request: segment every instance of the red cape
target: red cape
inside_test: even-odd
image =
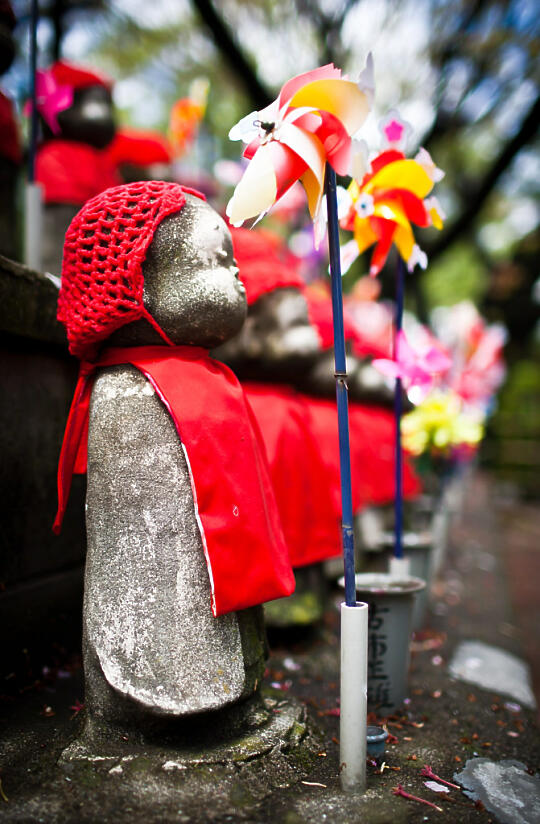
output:
[[[352,402],[349,406],[351,441],[356,447],[354,454],[358,454],[357,479],[361,498],[369,505],[383,505],[393,502],[395,493],[395,424],[393,411],[379,407]],[[411,459],[404,453],[402,458],[403,476],[403,494],[405,498],[413,498],[421,492],[421,485],[414,471]]]
[[[341,554],[340,516],[321,454],[320,447],[306,421],[305,407],[301,398],[291,387],[245,382],[243,387],[262,434],[279,511],[292,566],[297,567],[318,562]]]
[[[53,529],[59,532],[67,502],[75,461],[87,426],[90,397],[96,368],[120,364],[132,364],[145,375],[171,415],[188,459],[195,507],[209,574],[214,616],[235,611],[291,594],[294,588],[294,581],[259,432],[238,380],[226,366],[210,358],[205,350],[195,347],[145,346],[141,347],[108,349],[96,363],[83,363],[68,420],[58,468],[59,507]]]
[[[39,148],[36,159],[36,180],[44,186],[44,195],[45,203],[62,203],[82,206],[86,201],[108,188],[120,185],[122,181],[113,162],[109,157],[106,149],[100,150],[83,143],[59,139],[52,139]]]
[[[349,406],[349,416],[352,496],[353,510],[357,512],[367,505],[379,505],[392,502],[394,498],[394,436],[393,413],[388,410],[352,402]],[[304,396],[306,417],[319,444],[326,471],[331,482],[334,505],[341,512],[338,423],[336,401]],[[419,493],[420,485],[412,469],[410,461],[404,455],[403,466],[403,491],[405,497],[411,497]]]

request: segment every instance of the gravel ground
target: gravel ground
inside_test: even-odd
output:
[[[501,822],[508,820],[453,788],[443,794],[427,787],[420,770],[427,764],[441,778],[451,782],[471,758],[480,757],[498,762],[515,758],[533,775],[540,767],[540,739],[534,711],[524,709],[511,697],[450,678],[448,664],[460,641],[477,640],[519,655],[527,654],[539,696],[538,606],[531,580],[538,580],[540,553],[540,514],[534,507],[520,503],[486,477],[478,474],[470,486],[463,515],[452,527],[450,548],[425,627],[413,640],[409,698],[403,713],[386,719],[370,719],[385,724],[390,734],[383,764],[368,763],[368,788],[362,797],[341,794],[338,775],[339,695],[339,648],[338,591],[334,592],[321,626],[312,632],[270,636],[272,653],[268,663],[266,699],[276,713],[292,713],[297,720],[286,744],[270,749],[265,756],[228,763],[163,770],[162,754],[88,765],[82,770],[57,765],[59,755],[76,734],[82,719],[83,681],[78,650],[52,645],[40,656],[21,653],[21,663],[0,688],[1,747],[0,752],[0,822],[165,822],[171,821],[216,822],[237,821],[292,824],[328,822]],[[438,809],[393,793],[396,787],[436,805]]]

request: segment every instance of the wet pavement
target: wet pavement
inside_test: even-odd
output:
[[[246,759],[232,768],[221,762],[195,770],[170,754],[159,762],[121,757],[88,765],[84,773],[58,764],[59,756],[77,733],[82,717],[83,683],[77,649],[51,648],[45,657],[9,674],[0,690],[0,822],[134,822],[141,821],[248,822],[296,824],[322,822],[532,822],[539,820],[540,740],[532,698],[540,699],[539,599],[536,593],[540,574],[540,513],[537,507],[517,501],[511,492],[480,474],[469,484],[462,516],[453,520],[450,546],[423,629],[413,639],[409,695],[403,712],[386,719],[369,718],[386,725],[389,735],[383,762],[368,764],[368,790],[362,797],[342,794],[338,777],[339,693],[339,623],[337,590],[318,630],[274,634],[266,678],[266,699],[276,714],[295,708],[295,735],[269,750],[263,759]],[[532,674],[532,688],[527,689],[528,668]]]

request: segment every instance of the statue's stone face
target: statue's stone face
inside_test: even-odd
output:
[[[108,145],[113,139],[115,132],[115,126],[111,93],[104,87],[96,85],[74,90],[73,106],[58,113],[57,119],[61,130],[62,138],[88,144],[100,149]]]
[[[237,333],[243,324],[246,314],[245,288],[238,278],[238,269],[234,260],[230,232],[222,219],[208,204],[189,194],[186,204],[181,211],[164,219],[157,229],[143,265],[145,306],[166,334],[177,344],[193,344],[209,348],[217,345]]]

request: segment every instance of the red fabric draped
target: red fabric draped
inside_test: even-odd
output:
[[[394,427],[392,411],[351,402],[349,406],[349,417],[353,511],[357,512],[367,505],[379,505],[392,502],[394,498]],[[302,396],[307,410],[307,419],[317,440],[328,475],[332,482],[333,505],[341,512],[339,452],[337,413],[335,401]],[[403,468],[403,488],[405,497],[412,497],[420,492],[420,484],[414,473],[409,459],[404,455]]]
[[[120,185],[122,181],[113,162],[108,156],[107,149],[101,150],[80,142],[58,139],[52,139],[39,148],[36,159],[36,180],[44,185],[44,198],[46,203],[62,203],[82,206],[88,200],[108,188]]]
[[[318,562],[341,554],[340,516],[321,454],[319,445],[306,421],[305,407],[302,399],[291,387],[245,382],[243,387],[261,431],[283,528],[292,566],[297,567]]]
[[[59,532],[67,502],[75,462],[81,458],[81,443],[87,423],[89,403],[95,368],[123,363],[131,364],[145,375],[170,413],[188,458],[195,504],[210,578],[213,614],[217,616],[290,594],[294,588],[294,581],[259,431],[238,380],[226,366],[210,358],[205,350],[194,347],[147,346],[106,350],[95,363],[83,363],[69,416],[60,457],[58,473],[59,507],[53,529]]]
[[[394,475],[395,471],[395,422],[393,412],[383,408],[351,402],[349,409],[351,440],[355,443],[362,443],[365,456],[365,463],[362,467],[362,454],[358,456],[358,470],[360,494],[366,504],[383,505],[394,501],[395,487]],[[415,474],[410,458],[404,453],[403,458],[403,493],[405,498],[411,498],[419,494],[421,490],[420,482]]]
[[[155,164],[169,164],[172,160],[172,150],[168,140],[158,132],[142,130],[125,127],[117,131],[113,140],[105,150],[115,167],[125,164],[132,164],[136,166],[145,167]]]

